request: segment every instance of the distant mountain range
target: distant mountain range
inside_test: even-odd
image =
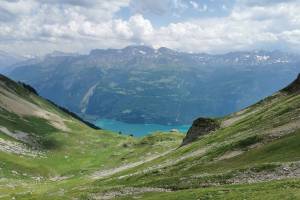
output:
[[[300,71],[300,59],[298,55],[276,51],[268,52],[269,51],[236,52],[219,55],[180,52],[165,48],[156,49],[145,46],[130,46],[123,49],[100,49],[92,50],[89,55],[66,54],[58,52],[48,55],[41,59],[35,59],[15,65],[12,71],[5,73],[10,77],[32,85],[43,96],[89,119],[105,118],[134,123],[185,124],[191,123],[197,116],[222,116],[241,109],[271,94],[291,82]]]
[[[1,73],[7,70],[8,67],[15,64],[26,60],[27,58],[17,55],[8,53],[0,50],[0,73]]]

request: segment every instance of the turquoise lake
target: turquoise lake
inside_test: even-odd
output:
[[[100,119],[95,122],[97,126],[103,128],[101,129],[110,130],[117,132],[121,131],[123,135],[124,134],[128,134],[126,135],[132,134],[138,137],[146,135],[154,132],[161,131],[169,131],[172,129],[177,129],[181,132],[186,133],[187,131],[190,127],[190,125],[170,125],[150,124],[134,124],[122,122],[114,120],[106,119]]]

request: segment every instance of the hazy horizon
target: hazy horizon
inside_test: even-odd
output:
[[[158,50],[162,48],[166,48],[179,53],[197,54],[216,55],[216,56],[220,55],[224,55],[232,53],[254,53],[275,52],[288,53],[296,55],[300,54],[298,52],[288,51],[289,50],[271,49],[273,50],[258,49],[232,50],[228,49],[228,51],[224,52],[212,53],[214,52],[201,52],[183,51],[166,47],[162,46],[163,47],[155,47],[147,45],[129,45],[127,46],[116,48],[98,48],[88,49],[88,50],[84,52],[76,51],[66,51],[56,50],[56,49],[50,52],[48,52],[44,54],[39,55],[33,54],[20,54],[13,52],[11,52],[0,50],[0,53],[17,56],[23,57],[28,59],[32,58],[43,57],[49,55],[56,54],[67,54],[76,56],[83,55],[89,55],[92,51],[97,50],[124,50],[125,48],[132,47],[147,47],[155,49],[153,50]]]

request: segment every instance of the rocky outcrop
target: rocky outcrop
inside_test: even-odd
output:
[[[289,94],[296,93],[300,93],[300,74],[299,74],[296,80],[293,82],[288,86],[281,91],[284,92],[285,92]]]
[[[182,146],[186,145],[194,141],[200,137],[201,136],[206,135],[219,128],[220,126],[219,122],[216,120],[208,118],[199,118],[193,122],[192,126],[188,131],[186,136],[183,140],[182,144],[180,145]]]

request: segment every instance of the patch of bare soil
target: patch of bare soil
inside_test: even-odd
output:
[[[8,153],[12,153],[20,155],[28,156],[33,157],[42,156],[43,154],[42,152],[30,149],[25,145],[15,142],[5,140],[1,138],[0,139],[0,151],[6,152]]]
[[[173,150],[171,150],[164,153],[156,155],[151,156],[139,161],[131,163],[126,164],[116,168],[105,170],[98,171],[94,172],[91,176],[92,179],[99,179],[107,177],[125,170],[133,168],[143,164],[151,161],[155,159],[165,155],[171,152]]]
[[[13,132],[8,130],[6,127],[0,126],[0,132],[1,132],[19,141],[21,141],[28,144],[31,144],[32,140],[31,139],[30,134],[20,131],[15,131]]]
[[[265,132],[264,134],[268,135],[271,139],[281,138],[283,136],[290,134],[299,129],[300,129],[300,120],[296,120],[287,124],[271,129]]]
[[[49,180],[54,182],[61,181],[71,178],[73,176],[55,176],[50,178],[49,179]]]
[[[249,109],[245,109],[241,111],[233,114],[229,117],[231,118],[225,119],[227,120],[222,121],[221,127],[224,128],[228,127],[237,122],[255,113],[259,111],[258,109],[254,110],[250,112],[246,113],[248,110]]]
[[[138,188],[130,187],[128,188],[123,188],[116,191],[112,191],[100,194],[94,194],[92,198],[96,200],[107,200],[114,199],[119,197],[126,196],[130,195],[131,196],[140,194],[150,192],[171,192],[171,191],[166,189],[160,188],[154,188],[146,187]]]
[[[2,88],[0,88],[0,100],[2,107],[6,110],[16,114],[20,116],[33,116],[45,119],[49,121],[49,123],[58,129],[64,131],[69,131],[69,129],[64,123],[65,120],[63,119],[59,116],[55,114],[42,109],[36,105],[19,97],[19,96],[13,93],[7,91]]]
[[[122,179],[124,178],[133,176],[141,174],[145,174],[155,170],[158,170],[165,167],[169,166],[174,165],[179,162],[192,157],[199,157],[205,154],[209,148],[210,147],[205,147],[207,148],[201,148],[195,151],[189,153],[180,157],[181,158],[173,159],[169,159],[157,165],[152,166],[147,168],[143,170],[138,171],[134,173],[133,173],[118,177],[118,179]],[[169,153],[171,152],[166,152]],[[166,153],[165,154],[166,156]]]
[[[226,182],[230,184],[236,184],[253,183],[269,181],[274,180],[278,180],[290,178],[300,178],[300,162],[295,162],[297,163],[286,164],[274,169],[275,170],[257,172],[250,170],[244,172],[240,172],[233,178],[227,180]]]
[[[234,150],[236,151],[231,151],[227,152],[221,156],[216,159],[217,161],[229,159],[237,156],[242,154],[243,153],[245,152],[241,150]]]

